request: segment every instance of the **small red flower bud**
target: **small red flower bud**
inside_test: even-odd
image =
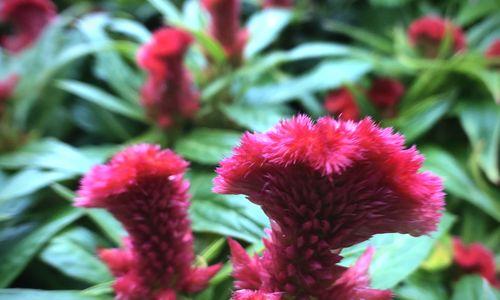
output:
[[[99,256],[109,267],[116,279],[114,286],[118,299],[130,300],[143,299],[176,299],[176,294],[197,292],[205,288],[210,278],[217,273],[222,265],[216,265],[205,268],[196,267],[192,265],[195,258],[193,244],[193,238],[188,217],[189,197],[187,192],[189,184],[183,177],[188,163],[170,150],[162,150],[157,146],[143,144],[130,147],[114,156],[108,164],[94,167],[83,179],[78,194],[76,206],[104,208],[111,212],[117,220],[121,222],[129,235],[122,249],[100,250]]]
[[[0,46],[13,53],[17,53],[30,46],[33,42],[37,40],[47,24],[56,16],[56,8],[52,1],[48,0],[3,0],[0,4],[0,26],[4,23],[9,26],[11,32],[5,33],[0,32]]]
[[[338,117],[343,120],[358,120],[360,116],[359,109],[354,96],[348,88],[344,87],[338,90],[333,91],[328,94],[324,103],[324,106],[327,112]]]
[[[495,259],[494,254],[482,244],[478,243],[474,243],[469,245],[466,245],[457,237],[453,239],[454,259],[455,263],[465,272],[479,275],[486,279],[489,283],[497,288],[500,288],[500,279],[496,277]]]
[[[426,57],[432,58],[437,56],[440,45],[447,35],[451,35],[453,51],[456,52],[466,49],[466,37],[461,29],[448,20],[433,16],[427,16],[416,20],[411,24],[408,30],[408,35],[410,43],[420,49]]]

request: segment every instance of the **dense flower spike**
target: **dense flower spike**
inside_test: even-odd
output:
[[[110,249],[100,251],[100,256],[117,278],[114,286],[118,299],[130,300],[141,299],[176,299],[176,293],[192,293],[202,290],[210,278],[219,270],[220,265],[203,268],[192,267],[194,259],[193,238],[188,217],[188,182],[182,178],[188,163],[170,150],[160,150],[159,146],[141,144],[128,148],[114,156],[109,164],[94,167],[83,179],[78,195],[76,206],[104,208],[111,212],[123,225],[129,234],[122,249]]]
[[[211,16],[210,33],[223,47],[227,55],[232,62],[238,64],[241,60],[244,46],[247,40],[248,34],[246,30],[240,28],[240,14],[241,4],[239,0],[201,0],[204,6]]]
[[[425,56],[432,58],[437,56],[441,43],[447,35],[450,35],[454,52],[460,51],[466,49],[466,39],[464,34],[460,28],[454,25],[451,21],[434,16],[426,16],[414,21],[409,27],[408,32],[410,43],[420,49]]]
[[[419,173],[423,158],[415,148],[404,149],[404,138],[388,129],[381,129],[368,119],[357,122],[335,120],[329,117],[320,118],[315,125],[308,117],[300,116],[282,122],[266,133],[245,134],[232,156],[221,162],[213,191],[225,194],[244,194],[251,201],[259,205],[271,220],[272,228],[268,239],[264,241],[266,249],[261,257],[250,258],[237,243],[231,242],[234,267],[235,284],[238,289],[268,293],[280,293],[293,299],[315,299],[322,300],[389,299],[391,294],[387,291],[378,291],[367,288],[368,280],[365,274],[371,254],[371,249],[352,269],[346,269],[336,264],[341,260],[341,249],[369,239],[373,234],[393,232],[405,233],[418,236],[435,230],[444,205],[441,179],[428,172]]]
[[[405,92],[405,88],[403,84],[397,80],[389,78],[378,78],[373,80],[372,84],[367,94],[369,99],[382,113],[386,117],[393,117],[396,112],[396,106],[400,101]]]
[[[293,7],[294,3],[294,1],[292,0],[264,0],[263,6],[266,8],[272,8],[270,7],[281,8],[289,8]]]
[[[499,58],[500,56],[500,39],[495,39],[497,40],[493,41],[486,51],[485,55],[489,58]]]
[[[500,289],[500,279],[496,277],[495,258],[493,253],[480,243],[474,243],[466,246],[459,238],[453,238],[454,259],[455,263],[464,271],[467,273],[472,273],[481,275],[484,278],[492,285]]]
[[[13,53],[19,52],[32,44],[39,36],[45,27],[56,14],[56,8],[52,1],[48,0],[2,0],[0,3],[0,27],[5,27],[6,32],[0,32],[0,46]]]
[[[14,75],[12,75],[12,76],[0,81],[0,117],[2,116],[5,110],[6,102],[12,95],[16,86],[18,81],[18,77]]]
[[[324,104],[325,109],[331,114],[337,116],[341,119],[346,120],[359,120],[360,114],[355,98],[352,94],[348,88],[344,87],[340,89],[329,93],[326,98]]]
[[[179,118],[192,118],[199,108],[199,94],[194,87],[191,76],[183,64],[183,58],[192,40],[191,36],[186,32],[182,30],[174,28],[164,28],[155,32],[151,41],[140,48],[138,55],[138,63],[140,67],[147,71],[148,75],[147,81],[143,86],[141,92],[141,100],[148,113],[158,124],[161,128],[168,128],[175,124]]]

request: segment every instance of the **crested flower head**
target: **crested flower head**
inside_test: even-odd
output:
[[[496,277],[495,259],[494,254],[482,244],[478,243],[474,243],[466,246],[459,238],[453,238],[454,261],[465,273],[471,273],[480,275],[488,281],[489,283],[497,288],[500,288],[500,279]]]
[[[0,4],[0,25],[6,24],[8,32],[4,33],[0,32],[0,47],[3,47],[9,51],[15,53],[19,52],[32,44],[39,36],[45,27],[56,14],[56,8],[52,1],[48,0],[2,0]]]
[[[292,0],[264,0],[263,6],[266,8],[272,8],[270,7],[277,8],[289,8],[293,7],[294,3],[294,1]]]
[[[421,50],[426,57],[436,57],[441,43],[446,37],[448,35],[450,35],[453,52],[457,52],[466,49],[466,39],[462,29],[454,25],[451,21],[434,16],[426,16],[414,21],[410,26],[408,30],[408,34],[410,42]]]
[[[244,134],[240,146],[234,149],[232,156],[222,161],[217,171],[218,175],[214,181],[214,191],[223,194],[244,194],[251,201],[259,205],[271,220],[271,229],[268,239],[264,241],[266,249],[261,257],[248,257],[244,251],[233,244],[234,274],[237,288],[268,293],[280,293],[300,299],[311,297],[317,299],[389,299],[389,291],[375,291],[367,287],[367,278],[359,275],[364,273],[370,257],[370,250],[353,269],[347,269],[336,264],[343,258],[339,255],[341,249],[369,239],[373,234],[396,232],[418,236],[435,230],[444,205],[441,179],[431,173],[419,171],[424,160],[415,148],[404,149],[404,138],[388,129],[381,129],[368,118],[359,122],[333,120],[329,117],[320,118],[315,125],[308,117],[300,116],[282,122],[266,133]]]
[[[324,103],[324,107],[329,113],[338,117],[343,120],[358,120],[360,116],[359,109],[354,96],[348,88],[344,87],[338,90],[333,91],[328,94]]]
[[[4,80],[0,80],[0,118],[3,114],[5,109],[6,103],[6,102],[12,95],[14,91],[18,81],[18,77],[16,75],[12,75]]]
[[[211,16],[210,33],[214,39],[215,39],[221,44],[230,60],[234,63],[239,63],[242,58],[242,54],[244,46],[247,40],[247,31],[240,28],[240,14],[241,4],[239,0],[202,0],[202,4],[207,10]]]
[[[121,222],[129,235],[121,249],[100,250],[100,256],[116,277],[114,288],[119,299],[175,299],[176,293],[190,293],[202,290],[210,278],[220,269],[219,265],[203,268],[192,266],[194,259],[193,238],[188,217],[189,197],[187,192],[189,184],[183,177],[188,163],[170,150],[161,150],[158,146],[141,144],[130,147],[115,155],[108,164],[96,166],[83,178],[76,202],[76,206],[104,208],[111,212],[117,220]]]
[[[182,30],[174,28],[162,28],[154,33],[151,41],[140,48],[138,55],[138,65],[148,73],[148,77],[146,82],[141,89],[141,101],[148,113],[161,127],[166,128],[174,125],[179,117],[190,118],[195,114],[199,107],[199,94],[195,89],[190,75],[182,63],[186,52],[192,41],[192,37],[186,32]]]

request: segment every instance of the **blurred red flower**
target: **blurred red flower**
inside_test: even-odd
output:
[[[372,84],[368,92],[368,97],[371,102],[380,110],[385,117],[391,117],[395,116],[396,112],[396,106],[400,101],[405,92],[405,88],[403,84],[397,80],[389,78],[378,78],[373,80]]]
[[[495,39],[490,45],[486,51],[485,55],[489,58],[496,58],[500,57],[500,39]]]
[[[11,75],[5,79],[0,81],[0,117],[2,116],[5,110],[6,102],[12,95],[14,91],[17,84],[19,78],[15,75]]]
[[[2,0],[0,4],[0,25],[4,24],[10,32],[4,33],[0,32],[0,46],[13,53],[17,53],[30,46],[38,38],[52,18],[56,16],[56,8],[52,1],[48,0]]]
[[[264,0],[263,6],[266,8],[276,7],[277,8],[290,8],[294,6],[294,1],[292,0]]]
[[[437,56],[441,43],[449,33],[451,35],[453,50],[456,52],[466,49],[466,38],[461,28],[454,25],[451,21],[435,16],[426,16],[414,21],[410,26],[408,30],[408,36],[411,44],[420,49],[426,57],[432,58]]]
[[[152,40],[140,48],[137,59],[139,66],[148,72],[148,78],[141,90],[141,101],[151,118],[155,120],[161,128],[166,128],[170,127],[182,118],[192,118],[199,108],[199,94],[193,84],[192,79],[188,71],[183,64],[184,55],[192,41],[191,36],[186,32],[182,30],[174,28],[163,28],[154,32]]]
[[[343,120],[358,120],[360,116],[360,113],[354,96],[348,88],[344,87],[341,89],[329,92],[325,100],[324,105],[326,111],[333,115],[337,116]]]
[[[83,178],[76,202],[76,206],[104,208],[111,212],[123,225],[129,235],[122,249],[109,249],[100,251],[100,256],[117,278],[114,285],[118,299],[175,299],[176,293],[193,293],[204,289],[210,279],[220,269],[221,265],[216,265],[205,268],[193,267],[194,258],[193,238],[188,217],[189,198],[188,193],[189,183],[183,177],[188,163],[170,150],[161,150],[159,146],[141,144],[130,147],[115,155],[108,164],[96,166]]]
[[[478,274],[485,278],[489,283],[497,288],[500,288],[500,280],[496,276],[495,258],[493,253],[483,245],[479,243],[473,243],[469,245],[465,245],[460,238],[456,237],[453,239],[454,261],[464,272],[469,273]]]
[[[215,39],[221,44],[232,63],[238,64],[241,62],[243,49],[248,38],[248,34],[246,30],[240,28],[240,14],[241,4],[239,0],[201,0],[204,6],[211,16],[210,33],[214,39]]]
[[[369,289],[366,272],[373,251],[368,251],[355,266],[349,269],[339,266],[341,249],[369,239],[373,234],[393,232],[406,233],[416,236],[428,233],[436,229],[444,205],[442,181],[430,172],[419,172],[424,159],[415,148],[404,149],[404,138],[388,129],[381,129],[368,118],[359,122],[337,121],[329,117],[320,118],[315,125],[308,117],[299,116],[282,122],[266,133],[246,133],[232,155],[221,162],[214,183],[214,191],[223,194],[244,194],[251,201],[259,205],[271,220],[271,229],[268,239],[264,240],[265,249],[262,256],[249,257],[237,243],[230,241],[236,289],[269,293],[281,293],[285,297],[350,300],[355,299],[390,299],[391,292]]]

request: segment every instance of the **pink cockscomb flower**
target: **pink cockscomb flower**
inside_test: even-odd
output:
[[[111,212],[124,226],[129,235],[122,249],[109,249],[100,251],[100,256],[116,277],[114,288],[118,298],[127,300],[144,299],[176,299],[176,294],[197,292],[205,288],[209,280],[222,266],[216,265],[205,268],[192,266],[194,259],[193,238],[188,217],[188,188],[189,184],[183,177],[188,163],[170,150],[161,150],[159,146],[140,144],[128,148],[114,156],[108,164],[96,166],[83,178],[78,194],[76,205],[84,207],[104,208]]]
[[[493,253],[483,245],[479,243],[473,243],[469,245],[465,245],[459,238],[455,237],[453,240],[454,261],[464,272],[476,274],[480,275],[488,281],[489,283],[497,288],[500,288],[500,280],[496,275],[495,258]]]
[[[2,0],[0,3],[0,25],[4,24],[8,29],[7,33],[0,33],[0,46],[13,53],[17,53],[30,46],[40,35],[46,26],[56,14],[56,8],[52,1],[48,0]]]
[[[389,117],[393,117],[396,112],[396,106],[400,101],[405,92],[405,88],[403,84],[397,80],[390,78],[378,78],[373,80],[372,84],[367,94],[368,98],[381,112],[384,116]]]
[[[289,8],[293,7],[294,3],[294,1],[292,0],[264,0],[263,5],[266,8]]]
[[[192,41],[191,36],[186,32],[182,30],[174,28],[162,28],[154,33],[151,41],[140,48],[137,59],[139,66],[145,70],[148,74],[148,78],[141,90],[141,102],[146,109],[150,117],[154,119],[161,128],[168,128],[175,124],[179,118],[192,118],[199,108],[199,93],[195,88],[191,77],[188,71],[184,66],[183,61],[186,52]]]
[[[465,35],[461,29],[453,24],[451,21],[434,16],[426,16],[414,21],[410,26],[408,30],[408,35],[410,43],[420,49],[425,56],[433,58],[437,56],[441,43],[447,35],[450,35],[454,52],[460,51],[466,49],[466,39]]]
[[[430,172],[419,172],[424,159],[414,147],[405,150],[404,138],[388,129],[381,129],[368,118],[358,122],[335,120],[329,117],[320,118],[315,125],[307,116],[299,116],[282,122],[266,133],[245,134],[231,156],[223,160],[217,170],[214,191],[223,194],[244,194],[251,201],[259,205],[271,220],[271,228],[268,239],[264,240],[265,249],[262,256],[249,257],[237,242],[230,242],[234,267],[235,286],[238,290],[255,291],[268,294],[278,293],[286,299],[293,297],[300,299],[314,298],[319,300],[390,299],[390,291],[379,291],[368,288],[368,278],[366,274],[372,250],[368,251],[355,266],[349,269],[339,266],[341,249],[369,239],[374,234],[396,232],[418,236],[435,230],[444,206],[442,181]]]
[[[340,89],[330,92],[325,99],[324,106],[327,112],[338,117],[343,120],[358,120],[360,116],[360,112],[354,96],[348,88],[344,87]]]
[[[241,4],[239,0],[202,0],[202,3],[209,13],[211,18],[210,29],[210,35],[221,44],[232,63],[238,64],[241,62],[243,49],[248,37],[248,32],[240,27],[240,14]]]
[[[12,75],[3,80],[0,80],[0,118],[4,113],[6,105],[6,101],[11,97],[14,91],[18,81],[18,77],[16,75]]]

